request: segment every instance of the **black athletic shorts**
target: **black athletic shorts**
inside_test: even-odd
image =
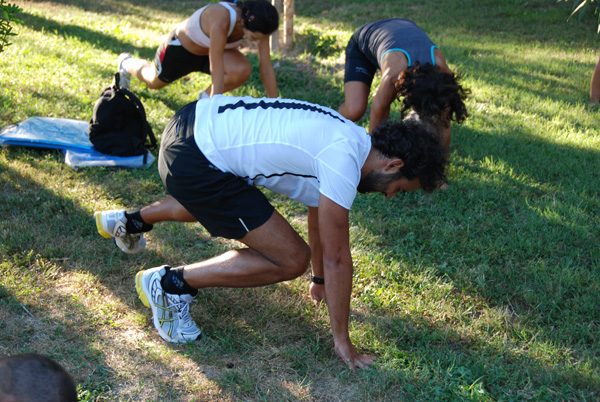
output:
[[[219,236],[232,239],[240,239],[250,231],[263,225],[272,216],[274,209],[262,192],[231,173],[225,173],[213,166],[199,149],[194,138],[194,127],[196,102],[192,102],[181,109],[168,123],[162,135],[158,163],[159,174],[168,192],[192,214],[209,232],[213,236]]]
[[[210,74],[210,64],[208,55],[202,56],[195,55],[186,50],[179,42],[177,38],[176,32],[174,29],[157,50],[154,61],[154,65],[159,79],[166,83],[170,83],[193,72],[197,71]]]
[[[358,43],[358,30],[351,38],[346,48],[346,58],[344,83],[351,81],[357,81],[365,83],[370,87],[372,83],[375,74],[379,67],[370,61],[359,48]]]

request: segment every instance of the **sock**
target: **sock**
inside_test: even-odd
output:
[[[166,273],[161,280],[161,284],[165,292],[178,295],[185,294],[189,294],[193,296],[197,295],[198,291],[187,284],[183,277],[183,266],[175,268],[170,268]]]
[[[139,208],[138,210],[134,210],[125,212],[125,216],[127,220],[126,225],[125,223],[126,228],[129,233],[135,233],[148,232],[153,228],[153,224],[148,224],[142,220]]]

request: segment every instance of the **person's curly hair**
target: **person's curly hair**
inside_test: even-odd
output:
[[[279,15],[275,7],[269,2],[265,0],[254,0],[250,1],[239,1],[235,3],[241,10],[244,27],[253,32],[258,32],[269,35],[278,29],[279,23]]]
[[[462,76],[454,74],[442,72],[439,67],[430,63],[422,64],[417,63],[401,73],[399,80],[395,84],[398,99],[402,99],[402,116],[411,109],[417,112],[422,119],[434,122],[440,122],[446,127],[452,120],[460,124],[469,116],[464,102],[470,93],[470,89],[464,88],[459,82]],[[446,121],[440,121],[445,111]]]
[[[405,164],[400,170],[398,179],[404,177],[410,180],[418,178],[424,191],[431,192],[436,189],[446,181],[445,170],[447,159],[446,152],[441,143],[439,135],[426,128],[424,124],[417,119],[410,119],[402,121],[381,121],[377,126],[372,134],[372,146],[380,152],[382,156],[390,158],[400,158]]]

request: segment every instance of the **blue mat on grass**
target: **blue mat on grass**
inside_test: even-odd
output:
[[[21,146],[63,150],[65,154],[65,163],[75,169],[80,167],[101,166],[134,168],[138,168],[150,166],[156,158],[148,151],[145,165],[143,155],[131,157],[121,157],[103,154],[95,150],[88,136],[88,122],[77,120],[42,117],[33,117],[21,122],[7,126],[0,130],[0,146]]]

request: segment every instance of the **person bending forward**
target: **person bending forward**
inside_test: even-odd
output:
[[[132,75],[143,82],[151,89],[159,89],[192,72],[199,71],[211,75],[212,83],[206,90],[201,92],[199,97],[202,98],[230,91],[241,86],[249,79],[251,71],[250,63],[237,48],[245,38],[257,43],[259,62],[259,70],[266,93],[268,97],[278,97],[278,90],[274,71],[271,61],[269,40],[271,33],[278,29],[279,19],[277,11],[270,3],[264,0],[221,2],[208,5],[198,10],[190,17],[178,25],[167,37],[156,53],[153,63],[140,59],[133,59],[129,53],[122,53],[118,59],[118,69],[120,73],[120,83],[122,87],[129,88],[129,80]]]
[[[450,143],[450,121],[461,123],[468,115],[464,102],[469,92],[459,84],[459,78],[449,68],[442,52],[431,40],[424,31],[411,20],[398,18],[391,18],[366,24],[357,29],[347,44],[344,86],[345,101],[338,109],[339,113],[353,121],[361,119],[367,108],[370,89],[376,70],[381,70],[382,75],[381,82],[372,100],[369,125],[369,132],[373,132],[378,123],[389,118],[391,104],[399,97],[403,98],[403,113],[411,108],[418,113],[423,120],[433,123],[443,135],[443,145],[448,150]]]
[[[212,287],[256,287],[297,278],[305,272],[311,259],[313,279],[309,293],[315,302],[327,300],[336,352],[351,368],[362,368],[372,364],[374,357],[358,353],[350,341],[348,327],[353,265],[349,242],[349,213],[357,192],[379,192],[388,199],[398,193],[420,189],[432,191],[444,182],[445,153],[436,135],[426,130],[419,121],[383,122],[369,135],[365,130],[328,108],[298,100],[218,96],[187,104],[168,123],[163,134],[158,163],[159,173],[170,195],[140,209],[95,212],[97,229],[105,238],[112,238],[124,252],[140,252],[146,243],[142,234],[161,221],[200,222],[212,235],[240,241],[245,246],[204,261],[178,267],[162,266],[139,272],[136,276],[136,287],[141,300],[153,311],[153,322],[161,337],[170,342],[184,342],[197,339],[202,333],[189,315],[189,304],[198,289]],[[257,186],[262,186],[308,205],[309,246],[269,202]]]

